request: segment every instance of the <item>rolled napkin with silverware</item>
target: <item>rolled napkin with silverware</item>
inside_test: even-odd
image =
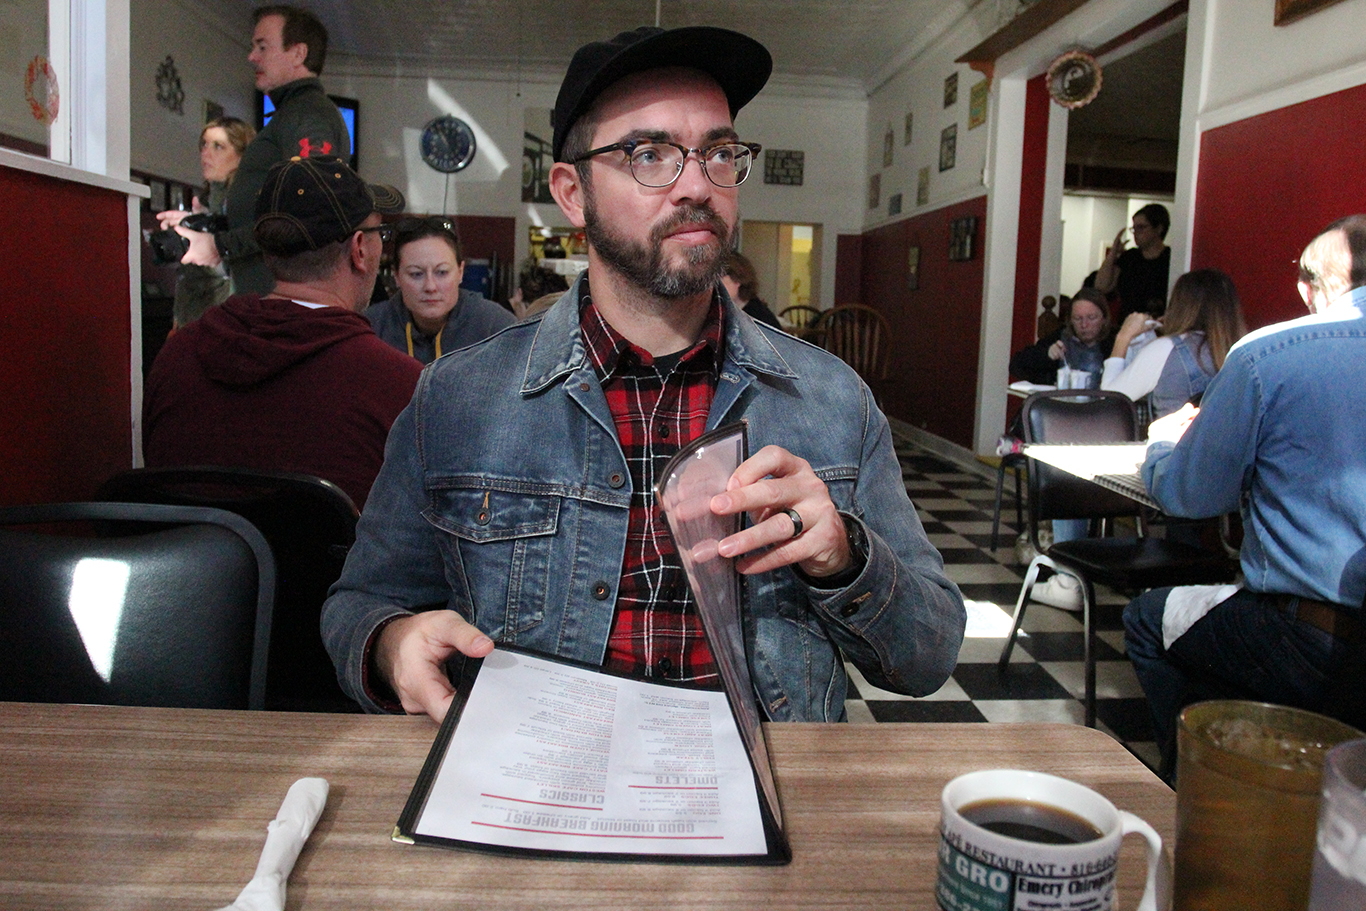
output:
[[[268,826],[268,834],[254,876],[232,904],[218,911],[284,911],[287,880],[304,845],[324,809],[329,789],[328,780],[320,778],[302,778],[291,785],[276,817]]]

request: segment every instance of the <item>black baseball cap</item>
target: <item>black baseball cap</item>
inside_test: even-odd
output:
[[[305,158],[297,156],[272,166],[256,201],[255,222],[257,239],[265,252],[280,256],[290,256],[345,240],[373,213],[395,214],[403,211],[405,203],[402,193],[392,186],[365,183],[343,160],[334,156],[313,156]],[[272,231],[264,243],[259,229],[265,224],[283,222],[292,227],[293,231]]]
[[[628,75],[662,67],[686,67],[703,71],[715,79],[727,96],[732,117],[762,89],[772,72],[772,57],[760,42],[734,31],[706,26],[694,26],[667,30],[656,27],[643,27],[621,33],[609,40],[587,44],[575,53],[561,87],[552,116],[554,161],[561,161],[565,139],[570,129],[605,89]]]

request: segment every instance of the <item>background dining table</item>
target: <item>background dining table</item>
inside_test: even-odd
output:
[[[1096,730],[1064,724],[767,724],[766,729],[794,860],[779,867],[599,863],[508,857],[393,843],[390,836],[438,727],[426,718],[0,703],[0,908],[217,909],[231,902],[253,873],[265,833],[292,781],[318,775],[332,783],[328,803],[290,878],[288,909],[430,908],[579,909],[934,908],[940,792],[949,779],[969,770],[1004,767],[1050,772],[1082,782],[1150,822],[1169,844],[1174,832],[1175,794],[1116,741]],[[1142,889],[1145,865],[1141,839],[1127,838],[1119,869],[1120,908],[1133,908]]]

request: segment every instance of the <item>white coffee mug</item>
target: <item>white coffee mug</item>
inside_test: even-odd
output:
[[[1118,809],[1100,794],[1078,783],[1047,774],[1017,770],[992,770],[967,773],[952,780],[943,788],[938,878],[935,897],[943,911],[1073,911],[1114,908],[1118,859],[1123,835],[1137,832],[1147,840],[1148,867],[1146,885],[1138,911],[1168,911],[1171,903],[1171,864],[1158,833],[1142,819]],[[1035,839],[1055,834],[1056,842]]]

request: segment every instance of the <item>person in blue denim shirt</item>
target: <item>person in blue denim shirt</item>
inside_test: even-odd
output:
[[[637,528],[659,524],[650,487],[638,479],[685,434],[745,419],[753,451],[710,505],[720,515],[747,515],[745,528],[717,544],[742,575],[744,633],[756,700],[770,720],[842,721],[849,660],[876,686],[920,696],[938,689],[954,668],[965,628],[965,607],[906,495],[887,422],[856,373],[831,355],[744,316],[719,285],[738,216],[737,191],[758,148],[740,143],[733,116],[765,84],[772,60],[759,43],[732,31],[697,26],[669,31],[645,27],[578,50],[555,105],[551,192],[572,224],[587,231],[589,269],[549,311],[431,364],[394,430],[342,576],[324,607],[322,631],[344,689],[368,710],[404,710],[442,718],[454,697],[450,677],[465,656],[483,657],[499,642],[598,664],[611,656],[624,609],[618,594],[640,588],[626,568],[639,565]],[[702,377],[702,413],[666,426],[630,406],[617,373],[645,368],[672,382],[681,366]],[[686,586],[670,585],[657,598],[684,604]],[[602,338],[612,340],[617,367],[603,369]],[[643,673],[678,679],[668,663],[660,660]]]
[[[1165,513],[1203,519],[1242,509],[1242,586],[1165,588],[1139,595],[1125,610],[1126,647],[1149,702],[1167,772],[1171,771],[1176,715],[1186,703],[1209,697],[1250,698],[1339,715],[1362,697],[1356,686],[1341,683],[1361,674],[1360,615],[1366,588],[1366,395],[1366,216],[1357,215],[1332,224],[1301,254],[1299,289],[1312,315],[1252,331],[1235,346],[1205,391],[1199,409],[1188,406],[1150,426],[1150,444],[1142,472],[1145,484]]]

